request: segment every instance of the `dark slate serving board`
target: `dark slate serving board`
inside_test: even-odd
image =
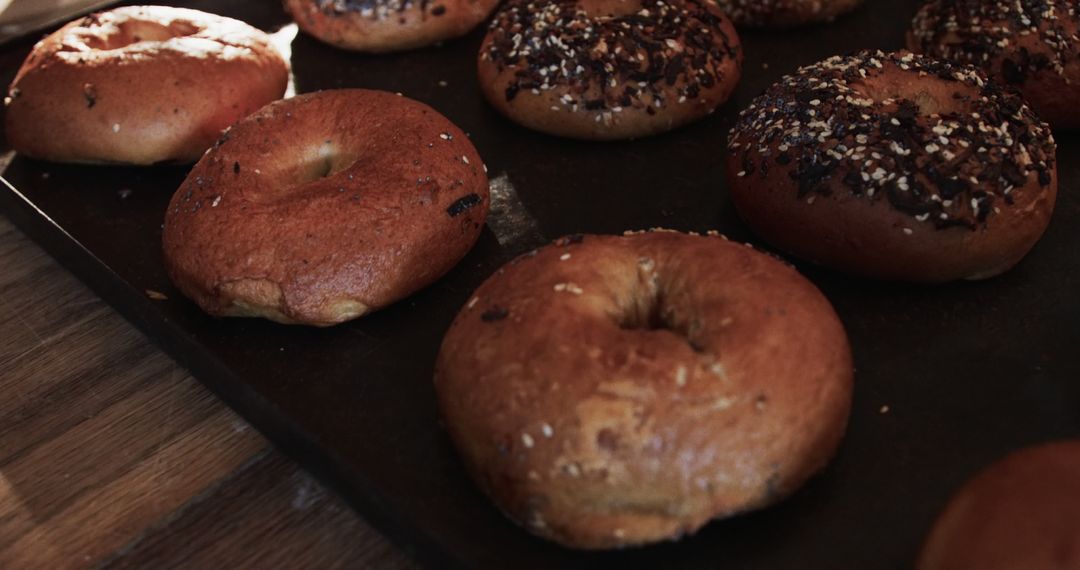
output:
[[[1051,228],[1033,253],[1016,270],[991,281],[930,287],[875,283],[800,264],[832,301],[849,331],[857,366],[856,394],[849,432],[834,463],[788,502],[766,511],[712,524],[683,542],[610,553],[578,553],[536,540],[504,519],[470,483],[438,423],[430,377],[441,335],[472,289],[510,257],[564,234],[661,227],[701,231],[713,229],[759,244],[738,219],[727,197],[722,166],[725,136],[739,108],[783,73],[831,55],[866,47],[899,48],[916,1],[868,0],[866,7],[834,24],[800,31],[743,34],[748,57],[742,82],[732,101],[707,120],[668,135],[627,143],[579,143],[535,134],[505,121],[486,105],[476,85],[474,61],[481,33],[439,47],[379,58],[338,51],[301,35],[291,44],[297,91],[353,86],[391,90],[431,104],[468,132],[489,167],[502,199],[475,250],[449,275],[423,292],[367,319],[320,331],[251,320],[217,320],[204,315],[170,286],[159,254],[160,226],[167,201],[186,173],[182,167],[129,168],[58,165],[14,157],[3,172],[2,211],[290,455],[343,495],[360,513],[421,560],[436,565],[543,567],[909,568],[927,528],[951,492],[980,467],[1018,446],[1080,434],[1080,246],[1080,137],[1060,136],[1060,199]],[[257,0],[205,1],[181,4],[243,19],[271,31],[288,22],[276,3]],[[31,43],[23,41],[0,53],[8,81]],[[152,301],[145,290],[163,291],[169,300]]]

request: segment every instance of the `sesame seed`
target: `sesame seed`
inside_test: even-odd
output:
[[[686,366],[679,366],[676,370],[675,381],[676,385],[681,387],[687,385],[687,380],[688,372]]]

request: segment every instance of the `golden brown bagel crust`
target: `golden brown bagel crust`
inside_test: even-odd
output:
[[[1080,565],[1080,439],[1034,446],[1014,453],[988,468],[966,484],[951,500],[935,524],[921,553],[917,570],[1013,570],[1017,569],[1076,570]]]
[[[538,131],[566,137],[601,140],[636,138],[665,132],[708,115],[729,98],[741,74],[742,51],[735,28],[711,0],[560,0],[550,1],[510,0],[494,17],[479,53],[478,72],[481,88],[492,105],[511,120]]]
[[[489,204],[486,171],[474,147],[457,127],[426,105],[381,91],[338,90],[304,95],[273,103],[231,128],[220,142],[199,161],[173,197],[166,215],[163,238],[166,265],[175,284],[210,314],[226,316],[259,316],[285,323],[333,325],[387,305],[433,282],[457,263],[473,245],[483,225]]]
[[[6,124],[8,142],[20,153],[42,159],[71,162],[152,164],[165,161],[194,162],[234,122],[284,94],[288,79],[288,65],[264,33],[239,21],[192,10],[159,6],[120,7],[71,22],[38,43],[20,69],[10,89],[7,101]]]
[[[474,28],[490,14],[500,0],[284,0],[284,5],[301,29],[322,41],[340,48],[368,52],[384,52],[411,49],[462,36]]]
[[[713,519],[763,507],[791,494],[831,458],[843,434],[850,408],[853,369],[846,335],[830,304],[813,285],[778,260],[722,238],[656,232],[626,236],[572,236],[511,262],[486,281],[457,316],[445,338],[437,360],[435,383],[445,426],[476,482],[509,516],[535,534],[575,548],[610,548],[678,538]]]
[[[718,4],[731,18],[738,27],[748,27],[789,28],[808,24],[832,21],[839,16],[851,11],[860,6],[863,0],[717,0]]]
[[[1057,129],[1080,129],[1080,47],[1080,11],[1075,0],[1039,0],[1022,2],[998,0],[933,0],[924,4],[913,21],[907,44],[911,50],[946,59],[976,65],[1000,83],[1016,87],[1039,116]]]
[[[771,87],[742,113],[729,138],[728,176],[733,203],[749,226],[771,243],[798,256],[847,272],[880,279],[931,282],[992,277],[1011,268],[1033,247],[1049,223],[1057,192],[1055,146],[1049,129],[1016,96],[988,82],[974,69],[907,53],[864,52],[853,56],[835,57],[802,69]]]

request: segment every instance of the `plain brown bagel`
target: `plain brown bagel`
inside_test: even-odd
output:
[[[301,29],[322,41],[340,48],[368,52],[386,52],[417,48],[464,35],[487,17],[497,4],[499,0],[284,0],[284,5]]]
[[[193,10],[158,6],[132,6],[93,14],[72,22],[40,41],[20,68],[7,97],[6,126],[9,145],[24,155],[50,160],[71,162],[151,164],[161,162],[194,162],[230,124],[285,94],[289,67],[266,34],[242,22]]]
[[[555,135],[584,139],[605,140],[643,137],[668,131],[708,115],[729,98],[741,75],[742,52],[739,38],[730,20],[709,0],[509,0],[497,13],[482,44],[478,60],[478,74],[484,95],[499,112],[528,128]]]
[[[469,300],[447,332],[437,359],[435,387],[446,428],[475,481],[507,515],[536,535],[576,548],[611,548],[674,539],[695,531],[710,520],[764,507],[790,495],[831,459],[844,433],[852,396],[852,361],[845,332],[829,303],[813,285],[781,261],[720,237],[655,232],[622,236],[572,236],[514,260],[486,281]]]
[[[788,28],[809,24],[832,21],[837,17],[853,10],[862,4],[862,0],[717,0],[718,5],[730,16],[737,26],[744,27]]]
[[[956,493],[936,522],[924,546],[916,570],[1075,570],[1080,568],[1080,440],[1069,440],[1035,446],[1015,452],[981,472]]]
[[[908,49],[936,57],[976,65],[1001,84],[1017,88],[1038,115],[1056,129],[1080,129],[1080,50],[1080,8],[1074,0],[1007,1],[1003,0],[934,0],[924,3],[914,19],[908,37]]]
[[[326,326],[352,319],[387,305],[433,282],[457,263],[476,241],[488,211],[488,183],[483,163],[464,133],[439,113],[418,102],[383,92],[354,89],[319,92],[273,103],[232,127],[220,142],[199,161],[172,198],[164,221],[163,244],[166,266],[177,287],[209,313],[222,316],[258,316],[281,322]]]
[[[1057,195],[1056,148],[1049,127],[1037,118],[1018,96],[989,81],[975,68],[903,52],[888,53],[869,51],[849,56],[837,56],[797,71],[769,88],[742,112],[729,136],[728,175],[732,200],[743,220],[767,241],[802,258],[853,274],[888,280],[935,282],[992,277],[1013,267],[1031,250],[1048,226]]]

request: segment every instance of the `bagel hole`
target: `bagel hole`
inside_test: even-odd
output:
[[[865,95],[877,102],[888,100],[900,101],[905,100],[913,102],[918,108],[919,113],[926,115],[954,113],[963,112],[962,100],[954,97],[946,97],[935,95],[932,89],[927,89],[922,81],[905,83],[892,78],[875,78],[864,80],[862,90]],[[957,89],[950,84],[947,89],[941,88],[936,90],[942,93],[951,93]],[[933,80],[934,78],[927,77],[923,79]]]
[[[588,16],[592,18],[611,18],[627,16],[640,12],[643,6],[642,0],[593,0],[589,2],[583,2],[578,4],[579,8]]]
[[[599,448],[609,452],[613,452],[617,450],[619,446],[619,436],[617,432],[609,428],[603,428],[596,433],[596,443]]]
[[[141,20],[128,20],[115,27],[112,33],[102,36],[95,36],[92,41],[87,42],[91,48],[106,50],[119,49],[143,42],[164,42],[175,38],[190,36],[199,32],[198,28],[188,22],[174,21],[166,25],[161,23]]]
[[[355,154],[340,152],[332,142],[327,141],[318,147],[315,153],[301,166],[298,182],[302,184],[331,177],[345,170],[357,162],[358,158]]]
[[[330,140],[325,142],[304,147],[304,152],[296,155],[289,161],[264,162],[260,165],[262,174],[274,184],[253,195],[252,200],[272,202],[286,197],[295,196],[297,192],[316,191],[325,191],[328,187],[344,193],[346,187],[355,195],[359,180],[354,181],[351,173],[348,180],[328,181],[356,164],[360,158],[357,154],[341,152]]]
[[[680,311],[669,302],[661,288],[655,287],[652,292],[635,296],[632,304],[626,308],[618,320],[620,328],[627,330],[656,331],[667,331],[683,339],[694,352],[701,353],[705,351],[705,347],[699,342],[695,338],[702,327],[700,321],[686,316],[686,311]]]

